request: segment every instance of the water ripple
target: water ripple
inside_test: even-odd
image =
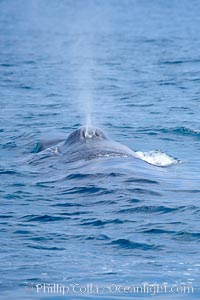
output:
[[[171,208],[173,207],[159,206],[152,206],[142,205],[144,206],[139,206],[135,207],[127,208],[119,210],[118,213],[150,213],[165,214],[177,211],[182,211],[187,207],[182,206],[178,207]]]
[[[152,244],[140,243],[131,241],[128,239],[118,239],[113,241],[112,240],[111,245],[119,246],[118,247],[126,249],[131,249],[148,250],[160,250],[161,248],[161,246],[154,245]]]
[[[24,222],[50,222],[59,221],[66,220],[64,219],[66,218],[57,216],[45,215],[27,215],[21,218]]]

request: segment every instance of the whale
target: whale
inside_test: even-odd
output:
[[[67,138],[59,138],[43,141],[37,142],[31,152],[35,155],[28,159],[29,163],[37,164],[46,159],[47,158],[57,159],[59,155],[59,157],[63,162],[70,163],[76,161],[86,161],[101,158],[124,157],[132,157],[136,162],[136,160],[146,164],[151,165],[158,167],[166,167],[174,165],[181,162],[180,160],[173,157],[159,150],[148,151],[146,152],[139,151],[135,151],[125,145],[111,139],[101,130],[99,128],[92,126],[83,126],[73,131]]]
[[[80,158],[87,160],[98,158],[106,157],[121,156],[134,156],[134,151],[128,147],[118,142],[116,142],[110,139],[99,129],[95,127],[90,127],[84,126],[71,133],[65,142],[63,146],[58,149],[64,155],[70,155],[71,159],[76,160]]]
[[[65,158],[65,161],[70,162],[80,160],[91,160],[96,158],[117,157],[132,157],[137,158],[134,151],[127,146],[115,141],[114,141],[104,134],[104,132],[97,128],[93,126],[82,126],[76,130],[71,133],[66,139],[59,139],[50,141],[42,142],[37,143],[35,149],[35,153],[47,155],[47,153],[56,154],[61,156]]]

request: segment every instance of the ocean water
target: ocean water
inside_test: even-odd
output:
[[[75,1],[53,0],[0,0],[0,7],[0,204],[0,289],[1,299],[100,299],[154,298],[159,299],[199,299],[200,259],[200,171],[199,153],[200,149],[200,26],[200,1],[130,0]],[[38,141],[55,138],[64,139],[74,130],[89,121],[101,129],[111,138],[128,146],[138,153],[141,158],[156,165],[125,157],[111,157],[65,163],[57,158],[51,159],[47,157],[34,163],[29,163],[36,155],[33,150]],[[134,292],[134,286],[146,285],[151,291]],[[165,165],[172,161],[172,166],[159,167],[155,164]],[[65,285],[65,295],[61,296],[60,289]],[[153,285],[159,285],[160,291],[153,291]],[[189,293],[183,291],[183,287],[190,287]],[[167,293],[162,290],[163,286],[167,286]],[[93,289],[86,289],[90,285]]]

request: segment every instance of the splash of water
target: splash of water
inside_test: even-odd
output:
[[[153,151],[144,152],[140,151],[135,152],[136,157],[137,157],[155,166],[161,167],[165,167],[181,163],[181,161],[171,156],[170,156],[163,152],[158,150],[155,150]]]

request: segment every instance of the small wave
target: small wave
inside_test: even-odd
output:
[[[129,249],[134,249],[147,250],[158,249],[159,251],[160,247],[160,246],[155,245],[151,244],[141,243],[131,241],[128,239],[119,239],[112,241],[111,244],[114,245],[118,246],[122,248]]]
[[[186,207],[185,206],[181,206],[173,208],[172,207],[160,206],[150,206],[142,205],[144,206],[140,206],[134,207],[121,209],[117,212],[122,213],[151,213],[164,214],[173,212],[178,210],[182,210]]]
[[[163,130],[163,132],[176,134],[180,135],[193,136],[199,136],[200,138],[200,130],[196,129],[193,129],[185,127],[176,127],[178,128],[168,129]]]
[[[150,229],[146,229],[141,231],[142,233],[149,234],[176,234],[176,231],[168,230],[160,229],[156,228],[152,228]]]
[[[11,215],[0,215],[0,219],[4,219],[13,218],[13,216]]]
[[[14,231],[14,234],[24,235],[29,234],[31,234],[31,232],[27,230],[18,230]]]
[[[112,194],[113,192],[113,190],[109,190],[105,188],[102,188],[92,185],[88,186],[75,187],[68,189],[64,189],[60,191],[59,195],[65,195],[82,194],[86,194],[91,195],[89,194],[101,195]]]
[[[132,183],[136,182],[134,183],[149,184],[159,184],[157,181],[148,179],[135,178],[131,177],[133,178],[130,178],[124,181],[128,183]]]
[[[98,172],[94,174],[90,174],[86,173],[85,174],[79,173],[71,174],[63,178],[63,180],[76,179],[76,180],[79,179],[85,179],[83,178],[92,179],[100,178],[111,177],[117,177],[122,176],[122,174],[117,172],[105,173]]]
[[[61,207],[81,207],[84,205],[77,203],[71,203],[66,202],[62,203],[53,204],[50,206]]]
[[[165,167],[177,164],[181,162],[181,161],[168,155],[165,153],[159,150],[155,150],[146,152],[139,151],[135,152],[136,156],[137,157],[146,162],[152,165],[160,167]]]
[[[148,128],[150,127],[139,128],[137,129],[137,133],[142,133],[150,135],[156,135],[161,134],[174,135],[189,136],[196,137],[200,137],[200,130],[192,128],[185,127],[181,126],[183,127],[165,128]]]
[[[129,191],[135,194],[139,194],[143,195],[141,194],[145,195],[144,194],[157,196],[161,196],[162,195],[158,192],[147,189],[137,188],[133,188],[131,189],[126,189]]]
[[[100,240],[98,241],[106,240],[110,240],[110,236],[109,238],[108,236],[104,234],[100,234],[100,235],[85,236],[85,238],[83,239],[88,240]]]
[[[87,221],[83,220],[81,225],[89,225],[97,227],[106,225],[107,224],[121,224],[125,223],[123,221],[118,219],[113,219],[115,220],[94,220],[90,221],[86,220]]]
[[[182,232],[178,232],[176,235],[176,239],[178,240],[187,241],[199,241],[200,239],[200,232],[194,232],[180,231]]]
[[[159,62],[159,64],[164,65],[176,65],[185,64],[189,64],[196,63],[194,64],[200,63],[200,59],[198,58],[188,59],[182,58],[184,59],[170,60],[164,60]]]
[[[46,215],[40,215],[42,216],[34,215],[28,215],[21,218],[28,222],[36,222],[34,221],[38,222],[36,221],[41,222],[47,222],[60,221],[66,219],[63,217],[54,216]]]
[[[57,247],[55,246],[51,247],[38,245],[34,244],[28,244],[27,246],[28,248],[32,248],[40,250],[49,250],[47,251],[51,250],[56,251],[61,251],[66,249],[62,247]]]
[[[16,143],[11,141],[12,142],[8,142],[4,144],[2,144],[0,145],[2,149],[10,149],[17,148],[17,147]]]
[[[3,167],[1,168],[0,166],[0,175],[5,175],[3,174],[10,175],[22,175],[20,173],[14,170],[10,169],[6,169]]]

